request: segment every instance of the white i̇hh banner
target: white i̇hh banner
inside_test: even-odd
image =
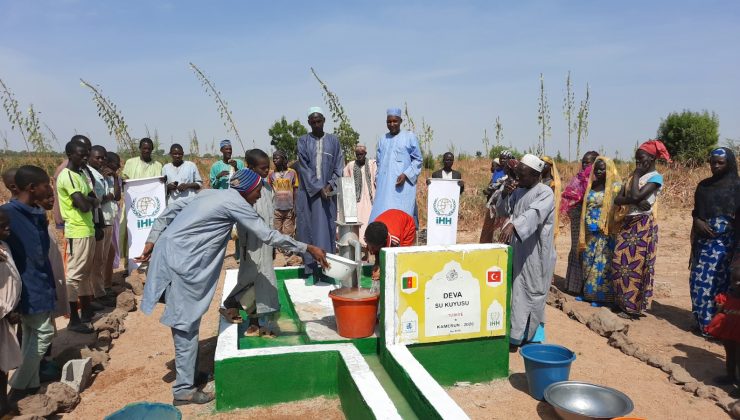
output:
[[[428,207],[427,230],[427,245],[447,245],[456,244],[459,204],[460,189],[457,180],[452,180],[433,178],[428,187]]]
[[[141,254],[154,221],[164,210],[166,206],[166,190],[164,177],[155,177],[132,180],[125,180],[124,185],[124,195],[127,223],[128,262],[127,266],[129,273],[140,266],[133,259]]]

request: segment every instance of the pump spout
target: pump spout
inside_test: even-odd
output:
[[[361,275],[362,271],[362,247],[359,241],[355,239],[348,239],[346,244],[354,248],[354,260],[357,264],[356,270],[352,280],[352,288],[358,288],[360,284]]]

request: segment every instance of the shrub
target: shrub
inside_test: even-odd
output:
[[[697,163],[705,160],[711,150],[717,146],[719,138],[719,122],[716,114],[705,111],[700,113],[685,110],[680,113],[672,113],[660,123],[657,136],[665,145],[673,159],[684,162],[692,162]]]

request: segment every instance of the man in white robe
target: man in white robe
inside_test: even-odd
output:
[[[535,156],[527,154],[523,157],[515,170],[518,180],[508,180],[502,199],[497,202],[496,209],[499,215],[510,216],[509,220],[502,230],[501,239],[512,246],[513,258],[513,279],[511,309],[510,350],[514,351],[524,343],[544,341],[544,320],[546,300],[554,270],[556,258],[553,241],[554,213],[554,198],[552,189],[539,182],[544,162]]]
[[[344,167],[343,176],[354,178],[357,205],[357,209],[358,221],[362,224],[359,235],[362,246],[366,247],[364,236],[365,230],[369,222],[370,215],[376,193],[376,188],[375,183],[377,171],[377,165],[375,160],[366,158],[367,152],[366,146],[358,144],[355,148],[356,160],[350,162]]]

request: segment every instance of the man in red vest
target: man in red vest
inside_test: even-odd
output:
[[[390,209],[382,213],[371,223],[367,227],[365,231],[365,240],[369,252],[375,256],[375,265],[373,269],[373,280],[378,280],[380,275],[379,266],[379,252],[381,248],[388,247],[403,247],[416,245],[416,227],[413,217],[402,211],[397,209]]]

